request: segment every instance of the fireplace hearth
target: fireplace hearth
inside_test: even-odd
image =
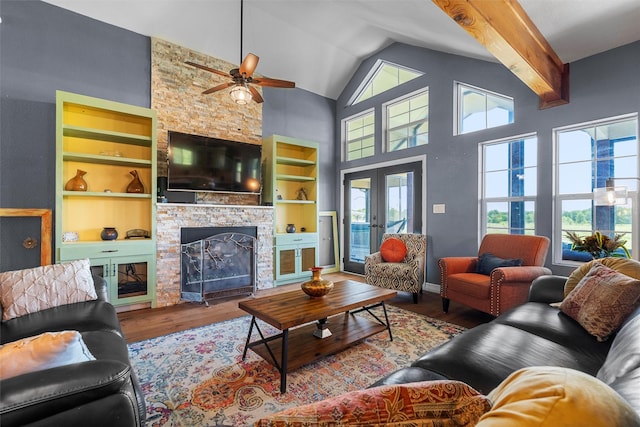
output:
[[[187,227],[181,229],[181,299],[185,301],[202,302],[232,296],[254,294],[256,287],[256,253],[257,227]]]

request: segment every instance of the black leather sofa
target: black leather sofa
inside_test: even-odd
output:
[[[488,394],[512,373],[522,368],[536,366],[554,366],[574,369],[595,376],[603,365],[610,349],[618,337],[624,336],[625,344],[618,344],[618,356],[613,361],[621,366],[608,366],[609,371],[626,372],[623,376],[607,384],[619,394],[640,414],[640,321],[629,322],[640,315],[640,306],[631,314],[615,337],[600,343],[572,319],[548,303],[562,301],[566,277],[556,276],[542,276],[532,283],[528,302],[501,315],[488,323],[469,329],[414,361],[411,366],[395,371],[372,385],[397,384],[440,379],[450,379],[462,381],[484,394]]]
[[[67,330],[76,330],[80,332],[85,343],[95,360],[32,372],[0,381],[0,423],[1,427],[22,426],[89,426],[93,427],[134,426],[143,426],[146,415],[144,399],[129,359],[127,347],[115,309],[108,301],[106,282],[102,278],[94,276],[94,283],[98,296],[98,300],[63,305],[1,322],[0,341],[3,344],[43,333]]]

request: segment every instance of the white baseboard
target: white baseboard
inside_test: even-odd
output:
[[[431,292],[434,293],[439,294],[440,292],[440,286],[441,285],[432,283],[426,282],[425,282],[422,287],[423,291]]]

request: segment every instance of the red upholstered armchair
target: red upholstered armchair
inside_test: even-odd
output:
[[[530,286],[532,281],[539,276],[551,274],[551,270],[544,266],[550,242],[548,238],[543,236],[496,234],[486,234],[482,240],[477,257],[447,257],[439,259],[438,263],[441,271],[441,283],[440,294],[442,298],[444,312],[448,312],[450,299],[492,315],[497,316],[509,309],[527,301]],[[490,254],[504,260],[521,259],[521,266],[498,267],[485,274],[476,271],[480,257],[484,254]]]

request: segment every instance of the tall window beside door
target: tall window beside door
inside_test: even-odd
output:
[[[489,233],[512,234],[535,234],[535,218],[537,187],[537,139],[536,134],[485,143],[480,145],[481,168],[480,172],[481,192],[480,198],[481,204],[481,219],[482,235]]]
[[[638,247],[638,189],[639,185],[638,126],[637,114],[619,117],[554,129],[555,159],[555,208],[554,223],[555,261],[577,261],[577,254],[570,252],[570,240],[565,236],[568,231],[576,233],[583,237],[597,231],[609,236],[624,233],[623,239],[627,241],[626,246],[630,251],[633,258],[638,259],[638,251],[633,251],[633,247]],[[609,185],[623,189],[627,196],[602,204],[594,194],[594,189],[605,189]]]

